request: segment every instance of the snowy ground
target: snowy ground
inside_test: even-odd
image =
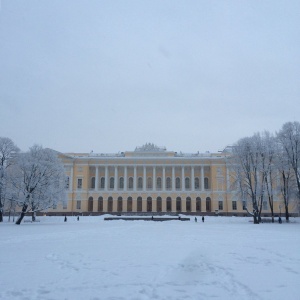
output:
[[[195,223],[193,216],[190,222],[172,221],[161,222],[143,221],[104,221],[102,217],[81,217],[79,222],[73,217],[69,217],[67,222],[63,223],[63,217],[40,217],[40,223],[24,223],[19,226],[6,222],[0,224],[1,241],[0,248],[0,299],[20,299],[25,300],[42,299],[109,299],[114,300],[131,299],[225,299],[300,299],[300,219],[292,219],[291,223],[275,224],[267,223],[255,225],[249,222],[250,218],[220,217],[207,217],[204,223]]]

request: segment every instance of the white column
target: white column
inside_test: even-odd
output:
[[[205,167],[201,166],[201,190],[204,191],[204,168]]]
[[[104,188],[107,192],[108,189],[108,185],[109,187],[108,183],[109,179],[108,178],[108,166],[105,166],[105,186]]]
[[[163,177],[162,175],[163,179],[162,177],[163,184],[162,189],[163,187],[163,191],[165,191],[165,166],[163,166]]]
[[[127,166],[124,166],[124,191],[127,191]]]
[[[146,181],[147,183],[146,176],[146,168],[144,165],[143,170],[143,191],[147,190],[146,189]]]
[[[157,190],[156,189],[156,168],[157,167],[153,166],[153,191]]]
[[[195,177],[194,173],[195,175],[194,170],[194,166],[192,166],[191,169],[191,177],[192,185],[191,186],[193,192],[195,189]]]
[[[172,166],[172,190],[175,191],[175,168],[176,167]]]
[[[96,168],[95,179],[95,190],[98,191],[99,180],[98,182],[99,179],[98,176],[99,178],[99,173],[98,166],[94,167]]]
[[[117,191],[118,189],[118,168],[116,165],[115,167],[114,182],[114,190]]]
[[[134,166],[134,171],[133,186],[133,191],[136,191],[137,183],[137,168],[138,167]]]
[[[182,185],[181,188],[182,186],[182,191],[185,191],[185,175],[184,166],[182,166],[182,177],[181,175],[182,179],[181,182],[182,180]]]

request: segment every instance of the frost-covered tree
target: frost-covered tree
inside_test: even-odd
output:
[[[297,192],[298,202],[300,202],[300,122],[288,122],[283,125],[281,130],[277,133],[277,137],[281,144],[286,154],[288,163],[293,170],[297,186]]]
[[[14,184],[15,189],[19,192],[18,204],[22,210],[20,215],[15,224],[20,224],[26,213],[31,212],[32,214],[33,222],[35,219],[35,213],[52,207],[56,206],[58,202],[63,202],[66,196],[65,191],[65,175],[63,166],[58,157],[56,152],[50,149],[45,149],[40,146],[34,145],[27,153],[22,153],[17,156],[16,171],[17,176],[15,177]]]
[[[19,148],[15,145],[11,139],[4,137],[0,137],[0,222],[3,222],[3,212],[5,205],[6,201],[13,201],[12,192],[10,184],[10,174],[9,170],[12,165],[14,161],[12,158],[18,151],[19,153]]]

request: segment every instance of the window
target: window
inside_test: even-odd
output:
[[[158,177],[157,180],[157,186],[156,184],[157,189],[161,189],[162,187],[162,181],[161,177]]]
[[[91,180],[91,189],[95,189],[95,177],[92,177]]]
[[[92,212],[93,210],[93,197],[89,197],[88,202],[88,212]]]
[[[127,210],[128,212],[132,212],[132,197],[128,197],[127,202]]]
[[[120,189],[124,189],[124,179],[125,178],[121,177],[119,179],[119,187]]]
[[[69,184],[70,178],[67,176],[65,181],[65,185],[66,189],[69,189]]]
[[[208,197],[206,199],[206,211],[209,212],[211,211],[211,199],[212,198]]]
[[[242,201],[243,209],[244,210],[246,210],[247,204],[246,206],[246,201],[244,200]]]
[[[105,177],[101,177],[100,182],[100,188],[103,189],[105,188]]]
[[[152,212],[152,199],[153,198],[149,197],[147,199],[147,212]]]
[[[196,199],[196,210],[197,212],[201,212],[201,199],[202,198],[198,197]]]
[[[178,176],[176,179],[176,184],[175,182],[176,186],[176,189],[179,190],[180,188],[180,179]]]
[[[219,210],[223,210],[223,201],[219,201],[218,204]]]
[[[77,188],[80,189],[82,188],[82,178],[78,178],[77,181]]]
[[[148,177],[147,180],[147,189],[152,189],[152,184],[153,182],[151,177]]]
[[[111,177],[110,180],[110,189],[114,189],[114,177]]]
[[[139,177],[138,180],[138,189],[140,189],[140,191],[143,187],[143,181],[142,177]]]
[[[185,179],[185,189],[190,189],[190,180],[187,176]]]
[[[189,212],[191,211],[191,199],[192,198],[188,197],[186,199],[186,211]]]
[[[237,201],[232,201],[232,210],[237,210]]]
[[[122,197],[118,197],[118,203],[117,210],[118,212],[122,212],[123,206],[123,201]]]
[[[171,189],[171,179],[172,178],[168,177],[166,179],[166,189],[169,190]]]
[[[112,197],[108,197],[108,212],[112,212],[113,210],[113,198]]]
[[[176,211],[179,212],[181,211],[181,199],[182,198],[178,197],[176,199]]]
[[[207,177],[205,177],[204,180],[204,187],[205,189],[209,189],[209,181]]]
[[[77,200],[76,205],[76,209],[81,209],[81,201],[79,200]]]
[[[198,177],[196,177],[195,180],[195,189],[198,190],[200,189],[200,181]]]
[[[133,178],[131,177],[129,177],[128,186],[129,189],[133,189]]]
[[[162,198],[161,197],[157,197],[157,212],[161,212],[162,210]]]
[[[137,200],[137,210],[138,212],[142,212],[142,197],[138,197]]]
[[[172,202],[171,197],[167,197],[166,201],[167,207],[166,208],[169,213],[172,209]]]
[[[98,200],[98,212],[102,212],[103,210],[103,197],[99,197]]]

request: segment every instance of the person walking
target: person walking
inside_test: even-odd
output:
[[[202,222],[204,222],[204,216],[202,216]]]

